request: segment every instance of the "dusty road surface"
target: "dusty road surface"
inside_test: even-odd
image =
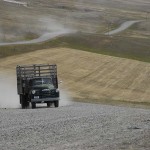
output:
[[[127,21],[120,25],[120,27],[109,32],[105,33],[105,35],[112,35],[116,34],[125,30],[131,26],[139,22],[142,22],[142,20],[138,20],[140,21]]]
[[[0,42],[0,46],[10,45],[14,45],[27,44],[31,44],[38,43],[50,40],[59,36],[60,36],[67,34],[76,32],[72,30],[73,31],[65,29],[64,29],[62,30],[53,32],[44,34],[37,38],[32,40],[24,41],[10,42]]]
[[[30,109],[25,110],[19,109],[0,109],[0,149],[3,150],[61,150],[67,149],[68,150],[113,150],[149,150],[150,144],[150,110],[139,109],[137,108],[117,107],[113,106],[79,103],[73,103],[70,105],[57,108],[39,108],[34,110]]]

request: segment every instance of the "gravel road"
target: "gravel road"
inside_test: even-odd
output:
[[[111,149],[118,150],[124,149],[131,150],[149,150],[150,144],[150,110],[146,109],[132,108],[124,107],[93,104],[77,103],[71,103],[70,105],[62,106],[58,108],[38,108],[34,110],[30,109],[23,110],[21,109],[0,109],[0,149],[3,150],[44,150],[61,150],[65,149],[70,150],[113,150]]]
[[[104,34],[107,35],[113,35],[121,32],[127,29],[131,26],[135,24],[136,23],[144,21],[142,20],[139,20],[135,21],[127,21],[121,24],[120,27],[114,30],[110,31]]]
[[[59,36],[71,33],[75,33],[75,29],[74,31],[72,30],[67,29],[63,29],[59,31],[55,31],[50,33],[46,33],[40,36],[39,38],[27,41],[23,41],[11,42],[0,42],[0,46],[11,45],[19,45],[22,44],[20,45],[25,44],[32,44],[46,41],[54,38]]]

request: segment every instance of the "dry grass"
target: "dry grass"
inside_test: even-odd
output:
[[[18,63],[19,65],[24,64],[49,63],[56,63],[58,66],[59,80],[64,81],[60,88],[65,88],[71,93],[72,97],[79,100],[81,99],[85,101],[93,100],[96,101],[126,101],[135,102],[150,103],[150,64],[142,62],[126,59],[108,56],[81,51],[77,51],[73,49],[61,48],[55,48],[53,49],[47,49],[20,55],[8,57],[0,60],[0,70],[4,72],[12,72],[13,75],[15,75],[15,67]]]

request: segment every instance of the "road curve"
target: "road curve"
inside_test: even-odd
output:
[[[5,2],[16,4],[21,5],[25,7],[27,7],[27,3],[26,2],[22,2],[13,0],[2,0]]]
[[[20,109],[0,109],[0,140],[1,150],[9,150],[7,149],[16,150],[26,149],[31,150],[81,150],[113,150],[111,149],[119,150],[124,149],[149,150],[150,144],[149,140],[150,130],[150,110],[146,110],[137,108],[132,108],[112,106],[93,104],[77,103],[73,103],[69,105],[56,108],[38,108],[33,110],[31,109],[24,110]]]
[[[11,45],[15,45],[28,44],[32,44],[46,41],[56,37],[59,36],[66,34],[72,33],[76,31],[74,31],[69,29],[64,29],[62,30],[54,31],[50,33],[46,33],[40,36],[39,38],[27,41],[23,41],[11,42],[6,42],[0,43],[0,46]]]
[[[144,21],[142,20],[139,20],[135,21],[127,21],[120,25],[120,27],[114,30],[110,31],[104,34],[107,35],[112,35],[116,34],[125,30],[134,24],[140,22]]]

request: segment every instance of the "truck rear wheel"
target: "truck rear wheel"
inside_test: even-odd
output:
[[[54,105],[55,107],[59,107],[59,101],[54,101]]]
[[[25,103],[22,99],[21,105],[22,109],[25,109],[26,107]]]
[[[24,95],[20,95],[20,100],[21,108],[24,109],[26,108],[26,104],[25,97]]]
[[[26,102],[26,107],[29,107],[30,103],[28,102]]]
[[[34,102],[30,103],[32,104],[32,109],[36,108],[36,103]]]
[[[27,95],[22,95],[21,93],[20,98],[20,102],[22,109],[24,109],[30,106],[29,105],[29,104]]]
[[[47,102],[47,107],[50,107],[51,103],[49,102]]]

